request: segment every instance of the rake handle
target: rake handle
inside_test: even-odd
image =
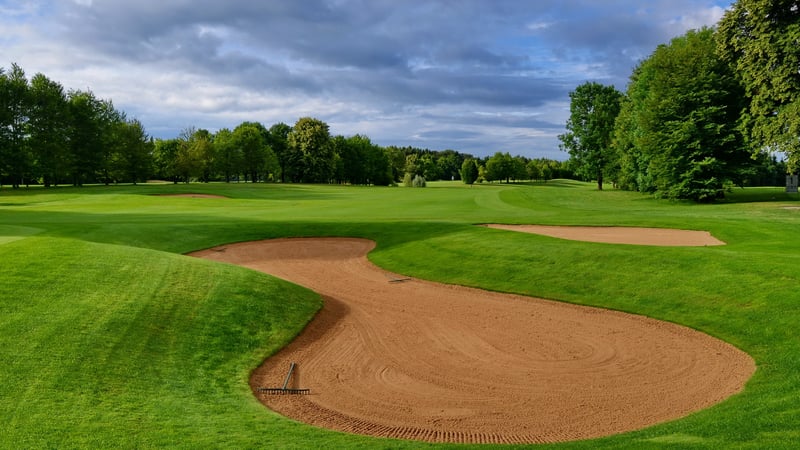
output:
[[[286,390],[290,379],[296,365],[293,361],[290,365],[290,367],[284,382],[282,389]]]

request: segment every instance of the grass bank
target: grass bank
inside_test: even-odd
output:
[[[4,422],[0,448],[174,447],[391,448],[450,447],[345,435],[294,423],[266,410],[250,395],[246,377],[261,360],[287,343],[319,309],[320,299],[312,292],[246,269],[187,258],[180,253],[230,242],[286,236],[359,236],[378,241],[370,259],[387,269],[424,278],[634,312],[696,328],[735,344],[756,358],[758,370],[744,392],[719,405],[677,421],[605,439],[556,445],[565,448],[676,447],[721,448],[790,448],[800,437],[800,344],[795,335],[800,319],[796,306],[800,244],[791,234],[800,224],[800,202],[776,189],[748,189],[735,192],[728,203],[707,205],[666,202],[620,191],[597,192],[588,184],[560,181],[545,184],[464,186],[452,183],[433,183],[426,189],[237,184],[125,186],[0,191],[0,358],[0,416]],[[590,225],[625,225],[707,230],[728,245],[708,248],[668,248],[574,242],[473,226],[485,222]],[[206,193],[225,196],[221,199],[165,197],[154,194]]]

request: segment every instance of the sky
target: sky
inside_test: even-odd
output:
[[[149,134],[157,138],[174,138],[185,128],[230,129],[244,121],[294,124],[300,117],[314,117],[328,123],[332,135],[366,135],[376,144],[458,151],[484,157],[499,151],[535,158],[567,159],[568,155],[558,149],[558,134],[564,133],[569,111],[569,92],[588,80],[625,90],[632,69],[661,44],[692,29],[715,25],[732,2],[721,0],[298,0],[46,0],[38,1],[0,0],[0,68],[16,63],[31,77],[40,72],[69,89],[91,90],[98,97],[112,100],[116,108],[141,121]]]

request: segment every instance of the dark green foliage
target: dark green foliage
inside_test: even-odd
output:
[[[347,183],[361,185],[379,185],[386,186],[392,183],[392,170],[387,153],[380,147],[372,143],[368,137],[360,135],[355,135],[348,138],[337,136],[331,139],[331,145],[335,154],[336,173],[335,178],[340,183]]]
[[[632,76],[626,100],[620,113],[616,128],[617,147],[621,154],[620,186],[675,199],[710,200],[723,196],[726,185],[733,182],[741,171],[751,163],[737,127],[738,114],[742,107],[743,91],[727,65],[716,55],[713,29],[704,29],[699,31],[691,31],[665,45],[659,46],[653,54],[639,65]]]
[[[605,86],[595,82],[587,82],[577,87],[570,95],[570,116],[566,124],[567,132],[558,136],[562,150],[568,151],[578,175],[588,180],[596,180],[598,189],[602,191],[604,176],[610,171],[614,171],[617,159],[611,144],[616,117],[619,113],[623,95],[612,86]]]
[[[216,157],[215,162],[216,171],[220,174],[225,182],[230,182],[233,176],[241,173],[243,166],[243,157],[241,149],[236,143],[232,132],[226,128],[222,128],[214,136],[213,143]]]
[[[29,120],[27,129],[29,134],[27,143],[31,151],[32,160],[34,167],[34,177],[41,178],[43,186],[48,187],[55,183],[65,175],[70,158],[68,137],[71,124],[68,100],[63,88],[59,83],[52,81],[42,74],[37,74],[31,79],[30,88]]]
[[[460,174],[462,181],[466,184],[470,185],[474,184],[478,177],[478,167],[475,160],[471,158],[465,160],[462,164]]]
[[[737,0],[725,14],[719,24],[718,39],[718,49],[725,61],[732,65],[737,75],[743,82],[749,102],[743,116],[743,127],[751,141],[750,145],[753,152],[770,151],[781,151],[788,155],[790,169],[797,169],[800,164],[800,69],[800,5],[795,0]]]
[[[496,152],[493,156],[488,159],[486,163],[486,181],[500,181],[504,180],[508,183],[515,174],[515,165],[514,160],[509,153]]]
[[[28,107],[29,103],[28,83],[23,70],[18,65],[13,64],[10,71],[6,73],[0,68],[0,177],[4,176],[11,180],[10,183],[16,188],[23,184],[27,183],[30,175],[32,159],[25,141],[26,127],[29,115]]]
[[[329,126],[321,120],[309,117],[305,117],[298,120],[288,135],[287,141],[292,157],[298,164],[297,173],[292,181],[312,183],[326,183],[332,180],[334,168],[333,150],[330,144]]]
[[[287,174],[291,180],[293,171],[295,163],[291,158],[292,154],[289,150],[288,143],[288,136],[291,131],[291,126],[281,122],[270,127],[269,132],[268,144],[272,149],[276,156],[280,172],[280,182],[286,182]]]

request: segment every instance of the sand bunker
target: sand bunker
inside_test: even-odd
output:
[[[713,237],[709,232],[701,231],[651,228],[625,227],[560,226],[524,225],[486,224],[487,227],[506,230],[530,233],[571,240],[605,243],[663,246],[708,246],[725,245],[725,243]]]
[[[252,373],[251,388],[281,386],[291,361],[299,363],[290,387],[310,388],[311,395],[257,395],[270,408],[291,418],[314,425],[353,433],[436,442],[493,443],[532,443],[565,441],[603,436],[641,428],[680,417],[712,405],[741,390],[755,369],[752,358],[729,344],[684,327],[629,314],[412,279],[383,271],[365,258],[375,243],[364,239],[330,238],[322,239],[283,239],[228,245],[195,253],[194,256],[244,265],[313,289],[324,297],[324,307],[298,338]]]
[[[198,198],[209,198],[226,199],[227,197],[219,195],[212,194],[190,193],[183,194],[155,194],[156,196],[169,197],[177,197]]]

